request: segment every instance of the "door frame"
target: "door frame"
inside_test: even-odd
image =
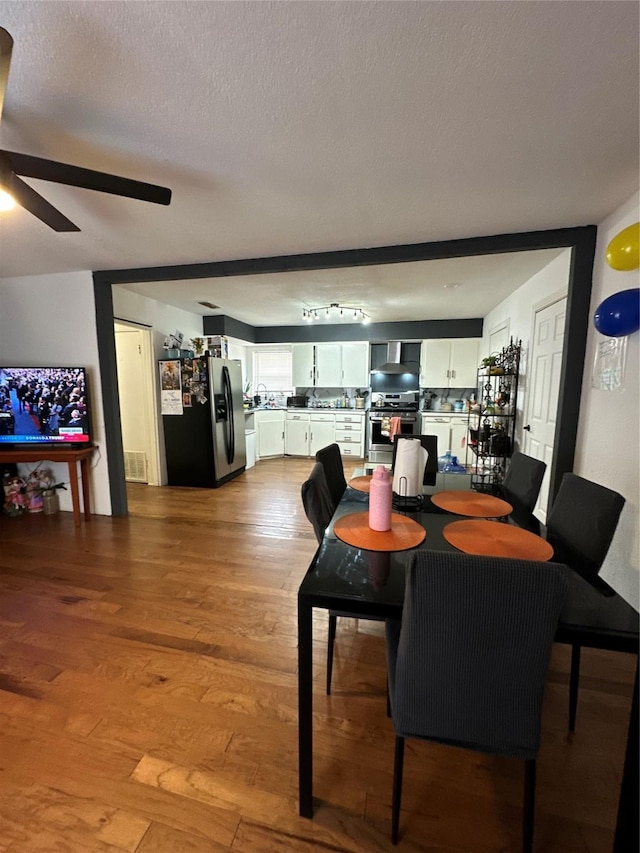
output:
[[[112,515],[127,516],[127,508],[115,360],[114,321],[112,286],[130,283],[174,281],[266,273],[365,266],[558,248],[571,248],[568,292],[567,317],[560,383],[558,422],[550,480],[550,500],[554,499],[564,473],[572,470],[579,418],[597,232],[596,225],[458,239],[438,242],[352,249],[315,253],[129,269],[93,271],[97,343],[101,379],[108,472]],[[366,328],[369,336],[381,335],[384,340],[416,337],[411,333],[420,323],[376,323]],[[255,332],[251,327],[232,318],[204,317],[203,324],[210,334],[208,319],[213,319],[225,334],[246,339]],[[450,329],[439,331],[434,327],[433,337],[451,337]],[[458,321],[461,337],[470,336],[462,330],[469,321]]]
[[[489,350],[489,355],[495,351],[491,345],[491,337],[502,330],[506,330],[506,335],[507,339],[509,338],[510,324],[511,318],[509,317],[500,322],[491,329],[490,329],[488,334]]]

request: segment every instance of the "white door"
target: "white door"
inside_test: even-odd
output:
[[[150,330],[115,322],[114,327],[118,376],[118,388],[125,471],[125,480],[159,485],[159,454],[157,438],[157,424],[154,415],[155,407],[153,394],[155,375],[155,366],[152,361]]]
[[[548,502],[550,470],[553,454],[560,377],[567,301],[565,297],[535,312],[530,368],[527,413],[523,430],[523,452],[546,463],[547,467],[536,507],[534,511],[537,518],[544,524],[546,520]]]
[[[510,321],[506,320],[491,330],[489,336],[489,351],[484,355],[488,355],[501,352],[503,348],[507,346],[509,342],[509,331]]]

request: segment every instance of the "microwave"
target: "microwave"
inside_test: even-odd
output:
[[[301,395],[291,396],[286,398],[286,404],[288,408],[306,408],[308,405],[308,397]]]

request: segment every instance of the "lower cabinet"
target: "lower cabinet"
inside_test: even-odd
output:
[[[257,458],[262,458],[285,455],[285,410],[264,410],[255,413],[255,420],[257,435]]]
[[[466,456],[467,416],[454,417],[422,414],[421,434],[438,436],[438,456],[442,456],[449,449],[464,466]]]
[[[317,451],[335,442],[335,416],[332,414],[311,414],[310,421],[309,455],[314,457]]]
[[[317,451],[333,443],[337,443],[342,455],[364,458],[364,415],[348,413],[287,411],[285,421],[285,454],[295,456],[314,457]]]
[[[365,426],[364,415],[347,413],[336,414],[335,439],[339,446],[342,456],[353,456],[359,458],[364,458],[364,438]]]

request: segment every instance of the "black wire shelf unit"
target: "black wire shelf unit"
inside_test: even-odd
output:
[[[509,460],[513,451],[517,413],[516,407],[521,349],[521,341],[514,342],[512,337],[509,344],[491,358],[495,363],[478,368],[477,381],[477,397],[479,409],[469,412],[467,451],[467,470],[471,472],[471,485],[474,490],[494,494],[500,494]]]

